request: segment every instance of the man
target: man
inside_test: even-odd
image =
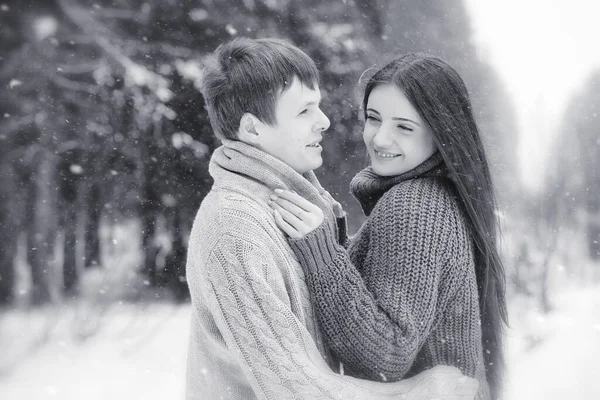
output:
[[[322,165],[320,141],[330,122],[319,108],[321,98],[315,64],[305,53],[288,43],[272,39],[244,39],[240,38],[219,47],[205,64],[202,90],[213,129],[224,144],[212,154],[209,169],[215,183],[198,211],[189,240],[187,272],[193,307],[187,375],[187,397],[197,399],[255,399],[320,399],[353,398],[386,399],[390,398],[427,399],[433,398],[472,399],[477,386],[473,380],[462,377],[455,368],[437,367],[411,379],[396,383],[376,383],[344,376],[335,372],[329,365],[335,365],[325,349],[317,326],[303,272],[276,223],[267,201],[274,188],[282,188],[295,191],[321,208],[332,229],[337,227],[332,198],[322,189],[312,171]]]

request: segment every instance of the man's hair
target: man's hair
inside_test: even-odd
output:
[[[313,60],[298,48],[280,39],[259,39],[237,38],[218,47],[204,62],[201,88],[212,127],[217,137],[236,140],[241,118],[244,113],[250,113],[266,124],[276,125],[275,107],[278,96],[291,85],[296,76],[303,85],[313,90],[318,86],[319,77],[317,68]]]

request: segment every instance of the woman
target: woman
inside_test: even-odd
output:
[[[271,201],[277,224],[290,238],[290,242],[305,271],[320,323],[328,344],[350,374],[374,380],[396,381],[440,364],[452,365],[479,381],[478,399],[499,398],[503,363],[501,333],[507,317],[504,293],[504,273],[496,246],[495,199],[488,166],[465,84],[454,69],[438,58],[417,54],[408,54],[399,57],[375,73],[367,83],[362,104],[365,120],[363,137],[372,164],[352,179],[351,191],[359,201],[368,219],[346,248],[335,241],[336,234],[325,224],[319,208],[292,192],[277,189]]]

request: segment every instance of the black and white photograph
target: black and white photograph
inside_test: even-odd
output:
[[[0,398],[8,400],[232,399],[515,400],[600,400],[600,2],[583,0],[0,0]]]

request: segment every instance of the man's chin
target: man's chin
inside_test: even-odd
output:
[[[303,174],[313,171],[321,167],[323,163],[322,159],[318,160],[320,161],[316,161],[310,164],[305,165],[300,168],[295,169],[298,173]]]
[[[323,159],[321,157],[320,160],[314,164],[313,168],[311,168],[311,171],[313,171],[321,167],[323,163]]]

